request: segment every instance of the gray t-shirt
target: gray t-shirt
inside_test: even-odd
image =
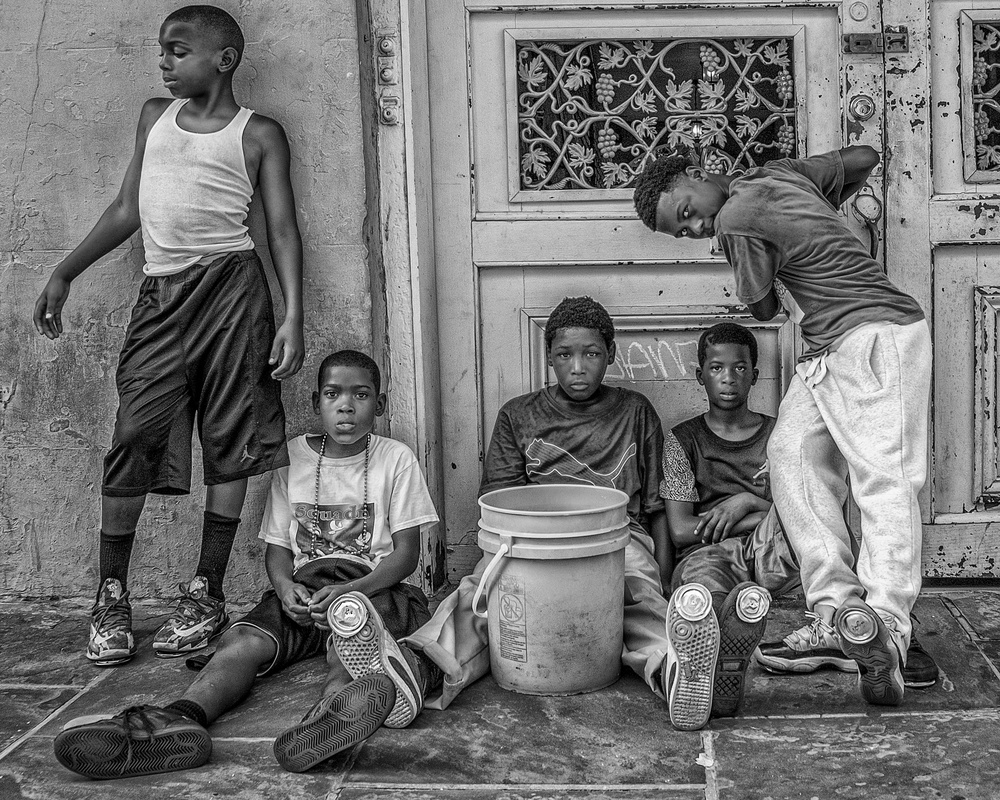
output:
[[[804,159],[775,160],[732,181],[730,195],[716,217],[715,228],[726,257],[734,270],[738,297],[747,305],[760,301],[774,288],[790,319],[799,324],[807,347],[803,360],[822,353],[859,325],[878,321],[906,325],[925,318],[915,299],[898,289],[885,275],[864,244],[852,233],[838,212],[844,187],[844,165],[838,150]]]
[[[500,409],[486,457],[479,495],[500,488],[530,484],[577,483],[618,489],[629,495],[628,512],[633,521],[645,526],[649,515],[664,509],[664,502],[659,495],[663,433],[658,415],[646,397],[629,389],[606,386],[607,400],[594,409],[573,411],[556,404],[546,388],[510,400]]]

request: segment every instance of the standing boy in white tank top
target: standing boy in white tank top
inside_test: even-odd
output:
[[[86,238],[55,269],[34,307],[35,329],[52,340],[63,332],[61,313],[73,279],[141,228],[146,259],[144,278],[115,374],[120,401],[112,443],[104,464],[98,598],[93,608],[87,657],[98,665],[122,664],[135,654],[126,579],[135,532],[147,493],[186,494],[190,491],[191,435],[196,421],[202,445],[207,493],[200,559],[194,579],[182,584],[176,610],[153,637],[156,654],[173,657],[203,647],[227,622],[222,584],[250,477],[288,464],[279,381],[295,374],[302,364],[302,251],[289,175],[289,147],[280,123],[237,105],[231,80],[243,54],[244,38],[236,21],[222,9],[202,5],[184,7],[169,15],[160,29],[160,63],[165,87],[177,99],[155,98],[144,103],[138,123],[135,150],[118,195]],[[258,189],[264,209],[270,252],[284,298],[285,318],[276,331],[267,279],[245,224],[249,201]]]

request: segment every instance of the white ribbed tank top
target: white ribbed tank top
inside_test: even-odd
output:
[[[179,99],[172,102],[149,130],[143,158],[139,190],[139,211],[146,261],[143,272],[151,277],[175,274],[201,261],[206,261],[225,253],[252,249],[254,245],[245,223],[253,188],[247,172],[243,147],[243,132],[253,111],[242,107],[225,129],[212,133],[191,133],[180,128],[175,120],[186,99]]]

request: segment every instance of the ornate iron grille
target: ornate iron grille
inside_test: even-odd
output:
[[[981,170],[1000,170],[1000,103],[997,98],[1000,88],[1000,23],[978,23],[973,26],[972,99],[976,167]]]
[[[683,145],[694,147],[706,169],[720,173],[750,168],[797,151],[795,86],[791,38],[762,38],[550,41],[518,41],[516,48],[520,189],[530,190],[624,189],[631,186],[647,157]]]

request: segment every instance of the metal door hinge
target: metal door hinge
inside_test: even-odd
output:
[[[883,33],[856,33],[843,35],[843,52],[857,54],[909,53],[909,35],[906,26],[901,26],[896,30],[888,30]]]

